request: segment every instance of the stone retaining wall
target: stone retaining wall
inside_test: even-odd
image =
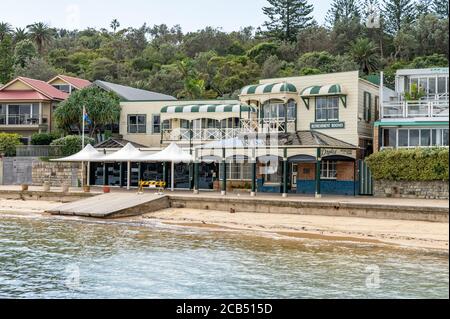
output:
[[[378,180],[374,182],[374,195],[377,197],[405,198],[426,199],[449,199],[449,188],[448,181],[398,181]]]
[[[45,181],[49,181],[52,186],[60,186],[64,183],[68,183],[72,187],[77,187],[79,182],[82,178],[81,171],[81,164],[77,163],[60,163],[52,162],[34,161],[32,165],[32,185],[42,185]]]

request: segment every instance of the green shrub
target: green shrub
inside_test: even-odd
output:
[[[15,156],[16,154],[16,146],[23,145],[20,141],[21,136],[17,134],[0,133],[0,153],[6,154],[4,155],[7,156]]]
[[[61,134],[55,133],[35,133],[37,134],[33,134],[31,138],[31,145],[49,145],[55,140],[61,137]]]
[[[440,180],[449,181],[449,152],[448,148],[430,148],[424,149],[418,148],[416,149],[392,150],[385,150],[372,155],[366,159],[375,180],[410,181],[427,181]]]
[[[73,135],[69,136],[68,136],[53,141],[50,145],[55,146],[61,146],[61,155],[64,156],[69,156],[75,154],[81,150],[82,148],[82,140],[81,136]],[[93,145],[95,140],[91,138],[85,137],[85,145],[89,144]]]

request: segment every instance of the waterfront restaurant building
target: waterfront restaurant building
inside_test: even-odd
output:
[[[154,153],[174,143],[193,156],[192,163],[175,165],[175,189],[230,191],[237,189],[258,192],[313,194],[318,191],[327,194],[353,195],[358,193],[358,176],[357,162],[372,152],[373,143],[374,122],[379,111],[380,86],[360,78],[358,71],[262,80],[258,83],[244,87],[237,100],[182,101],[173,100],[133,101],[121,101],[120,135],[122,139],[131,142],[143,152],[149,154]],[[92,163],[90,174],[90,185],[125,186],[126,167],[120,163]],[[131,186],[137,187],[140,180],[170,180],[170,173],[165,163],[133,162],[131,166]],[[257,147],[256,154],[250,152]]]

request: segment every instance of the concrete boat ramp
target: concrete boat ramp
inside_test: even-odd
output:
[[[60,206],[47,213],[54,215],[77,216],[97,218],[115,218],[135,216],[156,211],[170,207],[169,199],[167,195],[146,194],[126,193],[111,193],[109,194],[100,195],[77,201]]]

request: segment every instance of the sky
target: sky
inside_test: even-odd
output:
[[[8,22],[15,27],[25,27],[34,22],[47,22],[51,27],[71,29],[83,29],[87,27],[102,28],[109,28],[110,22],[115,18],[119,20],[121,27],[138,27],[145,23],[151,25],[164,23],[169,26],[180,24],[184,32],[195,31],[208,26],[219,27],[228,32],[236,30],[246,26],[260,26],[266,20],[261,8],[267,4],[267,0],[165,0],[60,0],[56,1],[44,0],[22,0],[15,1],[10,5],[1,5],[0,22]],[[332,0],[309,0],[309,3],[314,4],[314,16],[319,25],[323,23],[329,4]],[[0,0],[0,2],[9,2],[12,0]]]

